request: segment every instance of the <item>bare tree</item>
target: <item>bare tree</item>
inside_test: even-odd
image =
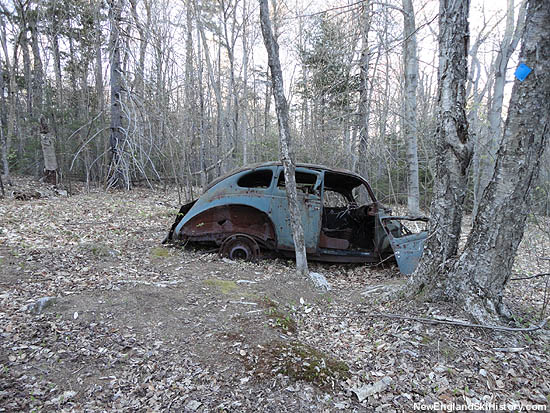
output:
[[[358,117],[357,121],[359,133],[358,168],[359,173],[364,177],[368,176],[368,170],[367,151],[369,143],[370,104],[371,89],[369,85],[369,64],[370,60],[369,45],[369,34],[371,21],[370,10],[371,5],[367,2],[361,6],[361,51],[359,67],[360,74],[359,77],[359,94]]]
[[[122,86],[121,43],[120,27],[122,16],[122,10],[124,6],[124,0],[110,0],[110,9],[111,31],[110,35],[111,63],[110,77],[111,91],[111,133],[110,137],[111,165],[111,172],[108,184],[109,187],[129,188],[130,182],[123,155],[124,147],[124,135],[122,129],[122,121],[123,117],[121,103]]]
[[[248,107],[247,103],[248,97],[248,67],[249,51],[247,35],[248,14],[247,1],[243,0],[242,9],[242,72],[243,82],[242,101],[244,106],[242,112],[240,124],[240,134],[242,138],[242,156],[243,164],[247,164],[249,161],[248,146]]]
[[[6,115],[8,112],[5,96],[4,68],[4,64],[3,59],[0,58],[0,146],[2,153],[2,166],[3,172],[7,180],[9,180],[8,144],[8,140],[6,135],[4,133],[4,128],[7,123],[7,119]],[[3,32],[0,32],[0,36],[2,36],[2,44],[3,42]],[[0,20],[0,24],[2,21]],[[0,15],[1,20],[2,18]],[[2,188],[3,191],[3,185]]]
[[[194,5],[196,17],[197,29],[198,29],[204,50],[204,54],[207,65],[206,66],[211,87],[213,88],[216,102],[217,117],[216,118],[216,139],[217,137],[216,147],[220,161],[223,159],[224,147],[226,144],[230,145],[226,140],[228,134],[227,129],[228,122],[223,102],[223,96],[221,88],[220,81],[216,81],[215,76],[216,75],[214,65],[212,61],[203,23],[201,14],[201,10],[197,5],[195,0],[194,1]],[[223,162],[218,163],[218,169],[221,173]],[[230,155],[234,149],[232,145],[229,150]]]
[[[403,51],[405,90],[404,109],[404,136],[407,143],[408,187],[407,206],[410,213],[416,215],[420,213],[419,200],[420,199],[419,188],[418,154],[417,135],[417,122],[416,99],[416,93],[418,81],[418,70],[417,49],[415,19],[412,0],[402,0],[404,16],[404,38]]]
[[[517,22],[514,22],[514,0],[507,0],[506,24],[504,36],[499,47],[494,65],[494,73],[492,93],[492,98],[489,105],[488,114],[489,127],[485,149],[482,154],[485,161],[479,171],[476,198],[480,199],[482,193],[491,177],[494,168],[496,153],[499,145],[499,141],[501,134],[502,114],[504,98],[504,92],[506,81],[506,73],[509,61],[519,42],[525,21],[526,5],[526,0],[522,1],[517,18]],[[474,212],[477,211],[478,203],[476,202],[474,206]]]
[[[55,148],[55,141],[45,117],[41,116],[39,121],[40,123],[40,140],[42,149],[44,165],[44,180],[52,184],[56,184],[59,182],[57,158]]]
[[[518,78],[514,85],[507,119],[496,158],[494,173],[483,195],[463,252],[457,257],[459,215],[463,193],[456,190],[464,187],[463,173],[467,166],[468,143],[466,125],[463,121],[455,137],[458,141],[444,141],[453,154],[443,165],[439,155],[432,213],[436,223],[426,252],[417,271],[410,279],[407,288],[410,293],[422,293],[424,299],[452,301],[461,306],[479,322],[492,323],[510,315],[502,299],[504,289],[510,277],[515,255],[524,232],[531,190],[536,181],[542,157],[550,136],[550,23],[550,0],[529,0],[520,60],[534,71],[523,80]],[[455,44],[454,55],[468,45],[463,36],[468,34],[462,7],[450,7],[442,11],[441,30],[443,36],[457,28],[461,34],[447,44],[441,44],[443,57]],[[446,93],[445,88],[448,83],[443,79],[439,92],[440,131],[447,123],[441,110],[454,110],[445,104],[445,97],[460,112],[452,114],[457,118],[464,109],[465,102],[456,94],[448,93],[459,90],[455,87]],[[454,75],[442,66],[439,71],[452,79]],[[455,69],[465,70],[465,62],[456,62]],[[450,19],[452,10],[461,12]],[[448,176],[449,171],[456,175],[452,180]],[[450,217],[456,217],[457,222],[452,221]]]
[[[447,296],[461,303],[480,321],[493,320],[496,315],[510,316],[502,300],[503,291],[510,277],[516,252],[523,235],[529,208],[530,193],[537,180],[541,159],[550,138],[550,0],[529,0],[521,50],[519,59],[534,71],[524,81],[516,80],[513,89],[508,114],[496,160],[495,170],[489,183],[483,194],[478,212],[463,252],[458,259],[452,270],[444,279],[442,284]]]
[[[286,98],[284,94],[283,79],[279,56],[279,47],[273,36],[267,0],[260,0],[260,19],[265,46],[268,54],[268,62],[271,74],[272,87],[279,127],[280,150],[280,154],[284,169],[287,196],[288,200],[295,247],[297,274],[305,276],[309,275],[303,229],[301,219],[301,215],[298,203],[295,174],[295,167],[291,145],[291,139],[289,123],[288,106]]]
[[[467,61],[469,37],[468,17],[469,13],[469,1],[457,0],[441,0],[440,5],[439,23],[440,27],[439,42],[439,66],[438,73],[439,79],[438,94],[436,146],[436,171],[431,208],[432,223],[431,228],[432,234],[427,243],[425,252],[413,277],[409,292],[414,293],[420,292],[437,295],[443,294],[438,288],[438,280],[447,270],[446,266],[457,253],[463,213],[463,205],[467,191],[468,169],[471,157],[471,151],[466,114],[466,101]]]
[[[32,84],[33,82],[33,113],[34,111],[33,122],[37,124],[33,127],[33,131],[39,131],[44,164],[43,175],[43,180],[52,184],[57,184],[59,179],[57,158],[55,148],[55,141],[53,136],[50,132],[44,113],[44,105],[45,106],[43,89],[44,87],[44,73],[38,37],[38,10],[30,10],[28,22],[31,35],[31,46],[33,57]]]

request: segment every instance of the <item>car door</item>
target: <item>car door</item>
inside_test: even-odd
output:
[[[394,255],[399,268],[400,272],[406,275],[412,274],[415,270],[423,253],[424,248],[424,244],[428,236],[428,231],[426,230],[415,233],[408,231],[401,221],[419,221],[428,222],[427,217],[392,216],[381,213],[377,213],[377,238],[378,248],[381,253],[388,250],[389,246],[393,251]]]
[[[312,170],[304,168],[296,168],[297,195],[304,235],[306,249],[308,253],[317,253],[321,226],[321,187],[322,173]],[[283,167],[279,167],[276,184],[273,190],[270,209],[270,215],[276,228],[277,236],[277,248],[284,250],[294,250],[294,244],[284,177]]]

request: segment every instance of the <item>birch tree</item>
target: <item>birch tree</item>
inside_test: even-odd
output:
[[[368,3],[361,5],[361,50],[359,68],[359,98],[357,122],[357,128],[359,131],[358,171],[363,177],[368,177],[368,172],[367,152],[369,141],[370,105],[370,91],[368,75],[369,73],[369,47],[370,13],[370,4]]]
[[[550,138],[550,0],[529,0],[521,50],[519,60],[533,70],[524,81],[515,80],[507,118],[504,128],[493,175],[481,199],[480,206],[464,249],[450,273],[443,279],[441,287],[447,296],[463,304],[477,320],[490,322],[499,316],[511,316],[502,300],[503,292],[512,273],[512,267],[519,244],[522,239],[529,210],[530,194],[537,180],[543,154]]]
[[[493,70],[494,76],[493,81],[492,98],[490,102],[488,111],[489,131],[484,153],[477,154],[485,160],[481,162],[483,167],[479,169],[479,172],[476,198],[479,199],[488,182],[491,177],[494,167],[494,162],[500,139],[502,128],[502,114],[504,98],[504,91],[506,83],[506,74],[509,62],[512,55],[516,49],[520,39],[525,19],[526,7],[526,0],[522,0],[516,22],[514,20],[514,0],[507,0],[506,24],[504,36],[499,47],[495,61]],[[477,211],[478,203],[476,202],[474,206],[474,212]]]
[[[469,14],[469,0],[442,0],[440,4],[439,23],[440,30],[439,39],[439,61],[438,76],[439,80],[437,108],[437,129],[435,139],[436,161],[436,170],[430,214],[432,218],[431,235],[426,244],[426,248],[417,270],[413,276],[409,292],[425,292],[430,289],[437,295],[439,278],[448,270],[447,266],[451,258],[456,255],[460,236],[464,202],[467,190],[468,172],[471,156],[471,151],[466,114],[466,101],[467,61],[469,38],[468,18]]]
[[[462,254],[456,255],[459,232],[451,221],[445,226],[440,225],[449,221],[448,215],[458,217],[460,195],[448,183],[459,186],[463,181],[449,178],[440,172],[447,170],[459,176],[466,163],[449,162],[446,166],[438,159],[434,200],[432,204],[432,214],[437,223],[419,268],[409,281],[408,290],[413,293],[422,293],[424,299],[452,301],[470,313],[478,322],[495,323],[502,318],[508,318],[510,314],[503,301],[503,292],[511,275],[514,258],[523,235],[529,210],[528,205],[532,188],[536,181],[542,157],[550,136],[550,0],[529,0],[521,50],[519,59],[533,71],[523,81],[515,79],[507,118],[498,151],[493,175],[482,196],[479,208]],[[442,10],[442,33],[450,32],[447,24],[452,23],[451,28],[462,27],[461,32],[467,35],[466,26],[458,23],[463,19],[449,19],[448,11],[458,9]],[[446,142],[455,154],[466,154],[467,139],[459,139],[459,145],[454,142]],[[444,47],[442,55],[455,43],[455,53],[465,47],[464,39],[459,36]],[[440,129],[445,128],[445,117],[440,115],[443,108],[451,109],[439,99]],[[463,110],[464,102],[455,95],[451,100],[457,109]],[[445,79],[440,85],[440,97],[445,96]],[[454,203],[449,199],[447,194],[454,194]],[[461,69],[465,71],[465,65],[462,61]],[[447,233],[442,233],[442,229],[448,229]]]
[[[242,112],[240,126],[240,134],[242,141],[242,160],[245,165],[249,162],[248,147],[248,107],[247,103],[248,95],[248,67],[249,51],[247,35],[248,14],[247,1],[243,0],[242,9],[242,72],[243,82],[242,101],[244,105]]]
[[[405,99],[404,100],[404,137],[407,143],[408,188],[407,195],[407,206],[410,214],[417,215],[420,213],[419,201],[420,198],[419,187],[418,153],[417,136],[417,128],[416,93],[418,81],[418,70],[417,49],[415,19],[412,0],[402,0],[404,19],[404,32],[403,55]]]
[[[272,87],[278,121],[280,145],[280,156],[284,167],[285,185],[291,218],[291,225],[295,247],[297,274],[304,276],[309,275],[304,236],[297,194],[295,175],[295,167],[291,145],[291,139],[289,123],[288,105],[284,92],[283,79],[279,56],[279,47],[273,36],[267,0],[260,0],[260,20],[264,42],[268,55],[268,63],[271,74]]]

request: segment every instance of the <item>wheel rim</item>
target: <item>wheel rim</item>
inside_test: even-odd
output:
[[[248,260],[251,255],[251,251],[249,250],[247,246],[241,245],[237,245],[231,249],[229,256],[230,259],[239,260]]]
[[[244,235],[233,235],[225,240],[222,244],[220,251],[221,255],[233,260],[240,260],[251,261],[256,259],[259,255],[260,250],[254,239]]]

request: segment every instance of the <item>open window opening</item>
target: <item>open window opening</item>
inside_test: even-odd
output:
[[[353,193],[357,188],[364,185],[360,180],[352,176],[327,172],[324,179],[325,186],[323,196],[323,208],[321,238],[321,246],[326,248],[343,249],[373,250],[375,246],[375,212],[371,202],[360,206],[356,203]]]
[[[319,196],[319,189],[315,185],[317,181],[317,175],[309,173],[296,171],[295,174],[296,184],[298,193],[301,193]],[[285,182],[284,171],[281,171],[277,182],[277,187],[282,190],[285,188]]]
[[[249,188],[253,188],[266,189],[270,187],[272,182],[273,174],[272,170],[268,169],[263,170],[251,171],[240,178],[237,183],[238,187]]]

